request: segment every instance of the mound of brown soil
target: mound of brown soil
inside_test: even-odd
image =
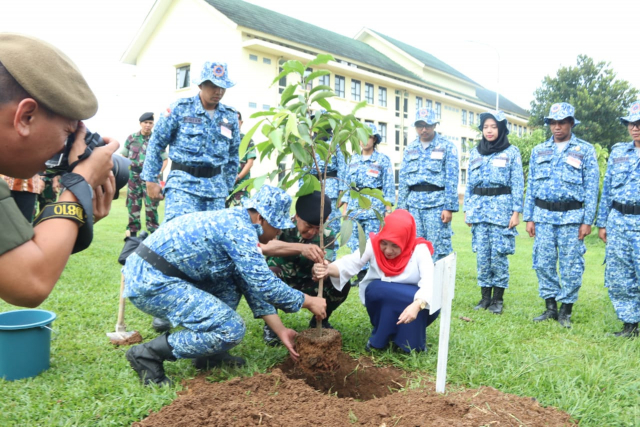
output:
[[[247,378],[238,378],[222,383],[209,383],[203,374],[185,384],[186,389],[173,403],[133,426],[182,426],[186,427],[217,426],[223,427],[268,426],[298,427],[303,426],[343,427],[353,425],[377,427],[427,426],[573,426],[569,415],[554,408],[544,408],[534,399],[505,394],[489,387],[444,394],[435,393],[435,383],[424,383],[420,389],[404,390],[408,380],[403,371],[388,367],[384,368],[375,367],[369,358],[355,360],[341,353],[339,367],[336,371],[311,375],[288,360],[268,374],[260,374]]]

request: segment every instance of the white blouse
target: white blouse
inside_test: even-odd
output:
[[[340,273],[340,277],[331,277],[332,284],[340,292],[352,276],[357,274],[368,261],[371,266],[359,286],[359,293],[361,301],[365,305],[365,290],[369,283],[374,280],[417,285],[418,288],[413,298],[426,301],[428,305],[433,299],[433,287],[434,265],[429,249],[425,244],[417,245],[407,265],[401,274],[394,276],[387,276],[377,264],[370,239],[368,241],[362,258],[358,250],[334,262]]]

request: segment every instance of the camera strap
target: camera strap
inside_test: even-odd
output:
[[[69,219],[77,223],[81,227],[85,225],[86,221],[86,215],[84,210],[79,203],[71,202],[55,202],[50,204],[46,205],[34,221],[34,226],[36,226],[42,222],[49,219],[62,218]]]
[[[83,154],[79,156],[77,160],[71,164],[69,166],[67,170],[68,172],[72,172],[75,167],[76,167],[78,163],[87,158],[91,155],[92,151],[87,145]]]
[[[91,187],[81,175],[74,173],[65,173],[60,180],[60,184],[72,193],[77,198],[79,203],[84,210],[85,216],[85,223],[80,227],[77,239],[73,249],[72,253],[77,253],[89,247],[93,237],[93,206],[92,202],[93,196],[93,191]]]

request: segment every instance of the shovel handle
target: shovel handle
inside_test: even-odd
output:
[[[123,331],[125,327],[124,323],[125,301],[124,296],[123,298],[125,282],[124,281],[124,276],[121,272],[120,300],[119,305],[118,317],[117,319],[116,330],[118,330],[118,326],[122,326]]]

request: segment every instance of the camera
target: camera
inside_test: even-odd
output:
[[[58,175],[68,171],[69,166],[68,155],[76,138],[76,134],[72,133],[66,141],[64,149],[59,153],[55,155],[45,163],[47,167],[47,175]],[[112,171],[115,177],[116,191],[113,199],[118,199],[120,189],[124,187],[127,183],[129,178],[129,170],[130,160],[124,157],[114,154],[112,156],[113,166]],[[101,136],[97,133],[93,133],[86,129],[85,142],[90,153],[96,148],[106,145]]]

